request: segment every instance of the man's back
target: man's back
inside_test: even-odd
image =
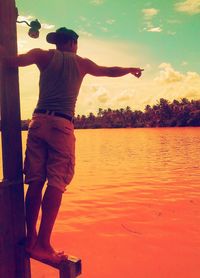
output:
[[[49,59],[46,58],[46,67],[41,71],[40,76],[40,91],[37,109],[44,109],[62,113],[67,115],[74,116],[74,111],[77,98],[83,77],[80,73],[78,61],[76,53],[66,52],[62,52],[58,50],[54,50],[50,57],[49,52],[44,52],[44,56],[49,56]]]

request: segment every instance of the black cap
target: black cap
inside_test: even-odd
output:
[[[48,43],[54,44],[65,43],[70,40],[72,40],[77,41],[78,37],[79,37],[77,33],[72,30],[68,29],[64,27],[62,27],[58,29],[57,28],[56,32],[52,32],[48,34],[47,33],[46,39]]]

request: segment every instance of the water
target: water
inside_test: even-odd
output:
[[[110,129],[88,130],[76,130],[77,143],[76,152],[76,174],[68,190],[63,196],[63,203],[55,227],[52,242],[59,249],[63,249],[68,253],[81,257],[83,262],[83,273],[80,278],[149,278],[153,277],[160,278],[200,278],[200,272],[199,264],[200,258],[200,192],[199,188],[200,170],[199,154],[200,150],[200,128],[146,128],[144,129]],[[54,270],[32,261],[32,268],[33,278],[47,278],[59,277],[58,273]],[[24,147],[27,133],[23,131],[23,145]]]
[[[180,200],[184,199],[184,194],[194,196],[199,196],[198,185],[199,187],[200,165],[199,159],[200,145],[200,129],[151,129],[85,130],[80,130],[76,132],[77,140],[77,158],[76,175],[74,180],[69,189],[70,194],[66,195],[66,202],[70,202],[70,206],[73,210],[77,203],[80,210],[85,210],[85,206],[89,214],[87,220],[95,221],[107,218],[111,219],[122,214],[125,209],[125,214],[131,214],[133,209],[128,210],[119,204],[123,202],[131,206],[135,202],[148,202],[157,199],[157,192],[162,195],[162,202],[168,201],[172,199]],[[103,213],[97,213],[96,209],[103,206],[105,211]],[[93,213],[95,216],[93,220]]]

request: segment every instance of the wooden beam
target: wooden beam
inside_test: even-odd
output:
[[[20,107],[19,95],[18,72],[17,68],[13,69],[9,68],[5,65],[1,65],[0,72],[0,97],[1,119],[2,152],[3,162],[3,183],[0,184],[1,190],[0,208],[2,221],[5,224],[0,235],[1,242],[4,247],[1,254],[0,267],[0,274],[2,270],[6,275],[1,275],[0,277],[13,278],[30,278],[28,259],[25,258],[24,246],[18,244],[24,239],[25,235],[24,199],[22,167],[22,155],[21,132]],[[0,0],[0,44],[3,45],[9,56],[15,56],[17,52],[16,21],[17,17],[17,10],[15,4],[15,0]],[[4,237],[10,242],[6,246]]]
[[[59,266],[59,270],[60,278],[75,278],[81,274],[81,268],[82,268],[81,264],[81,260],[74,257],[69,256],[67,261],[65,262],[66,261],[61,262]]]
[[[4,66],[1,73],[1,114],[2,136],[2,145],[3,165],[3,169],[4,179],[13,180],[17,180],[22,179],[22,158],[21,135],[20,109],[19,96],[18,71],[17,67],[12,69]],[[17,11],[14,0],[0,0],[0,44],[4,46],[7,52],[11,56],[15,56],[17,52],[16,24],[17,15]]]
[[[81,267],[82,269],[81,261],[80,259],[73,256],[68,256],[68,258],[64,260],[63,260],[59,263],[54,263],[50,261],[46,260],[37,260],[38,261],[45,264],[50,266],[59,270],[59,272],[60,278],[75,278],[81,274]],[[36,260],[37,259],[33,258],[34,259]]]

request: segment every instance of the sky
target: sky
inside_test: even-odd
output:
[[[105,109],[109,108],[116,109],[130,106],[132,110],[138,109],[143,110],[147,104],[154,105],[161,97],[169,100],[185,98],[192,99],[200,99],[200,0],[170,0],[166,1],[156,0],[125,0],[121,1],[111,0],[59,0],[55,1],[43,0],[16,0],[19,16],[18,20],[24,20],[31,21],[37,19],[42,23],[39,39],[28,38],[28,26],[24,24],[17,24],[18,38],[18,53],[24,53],[33,48],[49,49],[55,47],[46,42],[46,34],[64,26],[74,30],[79,34],[79,42],[78,55],[89,58],[99,65],[109,66],[140,67],[145,69],[143,75],[139,80],[130,74],[123,77],[115,78],[86,76],[82,85],[76,107],[76,114],[87,115],[92,111],[95,115],[99,108]],[[35,65],[20,69],[20,94],[22,119],[31,118],[32,112],[37,104],[39,73]]]

